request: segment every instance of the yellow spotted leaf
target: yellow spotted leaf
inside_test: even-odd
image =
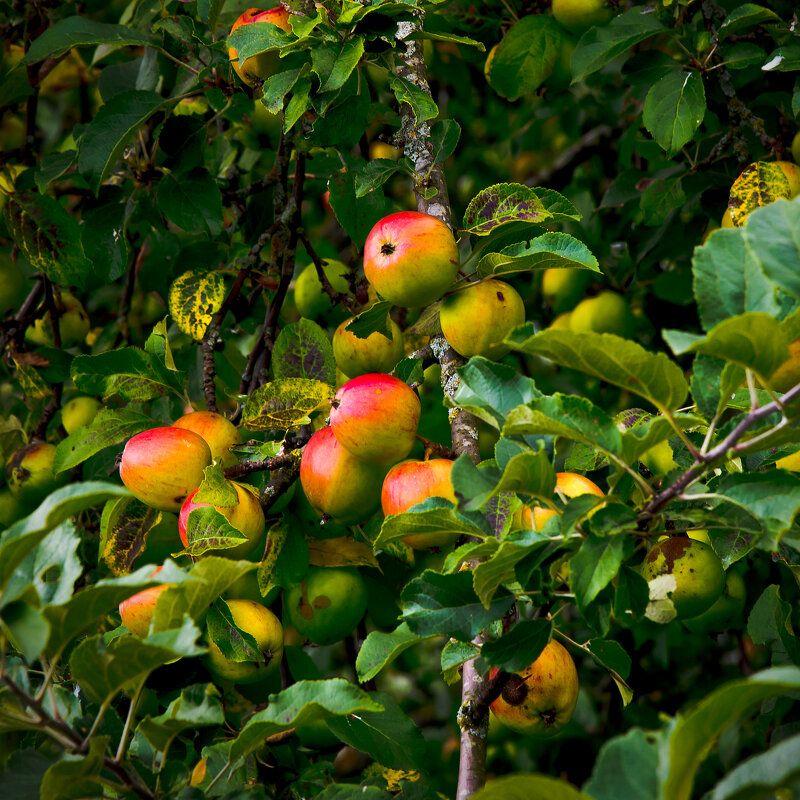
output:
[[[743,226],[748,215],[755,209],[769,204],[780,198],[791,199],[790,183],[782,168],[775,162],[754,162],[747,167],[732,184],[728,206],[734,226],[738,227]]]
[[[225,297],[225,287],[223,275],[217,272],[197,271],[189,271],[184,273],[173,282],[169,292],[169,312],[180,330],[198,341],[202,340],[205,333],[215,314],[221,307]]]
[[[14,362],[17,368],[17,375],[23,394],[30,399],[41,399],[49,397],[52,393],[52,389],[41,376],[39,372],[32,367],[25,365],[14,359]]]
[[[266,551],[263,559],[258,566],[257,580],[260,593],[265,597],[273,585],[273,576],[279,556],[288,534],[288,528],[279,522],[271,527],[268,533]]]
[[[101,539],[100,546],[101,558],[114,576],[124,575],[132,571],[134,563],[146,547],[148,533],[162,520],[162,512],[149,507],[132,497],[125,497],[108,501],[104,509],[101,521]]]
[[[280,429],[285,430],[294,429],[311,422],[309,415],[315,410],[326,406],[332,397],[333,389],[326,383],[312,379],[300,378],[290,378],[271,382],[261,387],[248,397],[243,410],[243,425],[252,430]]]
[[[370,546],[362,542],[358,542],[350,537],[340,537],[321,540],[315,539],[308,539],[309,559],[311,565],[327,567],[360,566],[370,566],[379,568],[379,564]]]

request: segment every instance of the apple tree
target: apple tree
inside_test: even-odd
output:
[[[266,798],[678,800],[800,797],[800,618],[800,165],[800,32],[793,2],[529,0],[290,0],[267,10],[223,0],[2,1],[0,204],[0,456],[0,767],[4,794],[16,798]]]

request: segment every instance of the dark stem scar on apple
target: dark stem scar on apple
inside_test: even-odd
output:
[[[381,246],[380,251],[382,255],[387,256],[391,255],[395,252],[396,248],[393,244],[387,242]]]
[[[512,706],[518,706],[523,703],[528,693],[528,688],[524,678],[516,674],[511,674],[502,689],[500,695],[505,702]]]

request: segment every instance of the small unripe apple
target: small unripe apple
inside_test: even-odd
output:
[[[333,351],[337,366],[349,379],[368,373],[389,373],[403,357],[404,351],[403,335],[398,325],[390,317],[391,338],[376,330],[366,338],[360,338],[346,328],[352,318],[343,322],[337,327],[332,340]]]
[[[609,6],[607,0],[552,0],[552,10],[553,16],[560,25],[572,33],[580,35],[591,27],[607,23],[613,17],[613,12]]]
[[[53,467],[56,449],[53,444],[39,441],[32,443],[13,452],[10,456],[6,465],[6,477],[8,487],[13,495],[24,504],[38,504],[54,490],[66,484],[70,478],[68,472],[55,473]]]
[[[523,670],[512,674],[499,696],[490,705],[491,712],[503,723],[517,732],[538,736],[552,736],[558,733],[571,718],[577,703],[579,688],[578,676],[574,661],[566,649],[555,640],[551,640],[533,663]],[[497,673],[496,669],[491,672],[492,677]]]
[[[251,87],[257,81],[263,81],[276,71],[279,63],[276,54],[270,51],[257,54],[246,59],[241,64],[235,48],[229,47],[228,52],[232,67],[241,80]],[[254,8],[248,9],[239,16],[231,28],[231,34],[243,25],[266,22],[270,23],[287,32],[291,31],[289,12],[281,6],[271,9],[265,10]]]
[[[245,559],[262,543],[266,525],[263,510],[258,498],[252,489],[240,483],[229,481],[236,491],[238,501],[236,505],[228,507],[215,506],[216,510],[226,518],[231,525],[247,537],[247,541],[232,548],[223,548],[212,552],[216,555],[237,559]],[[207,507],[211,504],[193,501],[198,489],[195,489],[184,501],[179,514],[179,534],[184,547],[188,547],[187,527],[190,513],[196,508]]]
[[[711,633],[724,631],[741,616],[745,606],[746,596],[746,590],[744,580],[738,572],[728,571],[726,581],[722,595],[714,602],[712,606],[700,615],[684,620],[684,625],[691,631],[701,633]]]
[[[557,315],[572,309],[581,298],[592,280],[591,273],[586,270],[574,268],[550,268],[543,271],[541,290],[543,299],[552,310]]]
[[[240,430],[225,417],[219,413],[207,411],[195,411],[184,415],[174,422],[172,426],[194,432],[204,439],[210,450],[214,461],[220,460],[224,468],[236,464],[238,460],[234,454],[230,453],[230,447],[241,443],[242,440]]]
[[[481,356],[491,359],[499,359],[510,350],[501,341],[515,327],[525,322],[525,308],[522,298],[512,286],[500,280],[490,279],[469,285],[465,288],[451,294],[443,299],[440,308],[440,320],[442,332],[450,345],[464,357]]]
[[[24,274],[17,263],[4,253],[0,253],[0,317],[8,311],[17,311],[24,300],[26,289],[26,282]]]
[[[133,634],[140,637],[144,637],[148,635],[154,614],[157,601],[162,592],[173,584],[161,584],[141,591],[119,604],[119,611],[123,625]],[[151,577],[157,575],[164,568],[160,566],[153,570]]]
[[[570,326],[573,331],[583,332],[612,333],[622,337],[629,337],[633,331],[633,318],[629,306],[621,295],[611,291],[605,291],[594,297],[584,299],[573,309],[570,319]]]
[[[566,311],[556,316],[548,327],[549,329],[560,330],[567,330],[571,329],[571,321],[572,311]]]
[[[71,399],[62,407],[62,424],[67,433],[71,434],[91,423],[102,405],[96,398],[85,396],[79,396]]]
[[[58,310],[60,339],[62,347],[68,347],[84,341],[90,329],[90,320],[84,308],[78,299],[66,292],[54,294],[54,301]],[[36,345],[53,347],[54,343],[52,326],[49,311],[44,316],[37,319],[32,326],[27,329],[25,335],[26,341]]]
[[[730,208],[726,208],[722,216],[720,224],[720,228],[726,229],[735,227],[733,219]]]
[[[205,440],[192,431],[174,427],[159,427],[140,433],[128,440],[120,460],[120,476],[125,486],[143,503],[159,510],[168,511],[178,511],[187,495],[199,486],[203,479],[205,470],[212,462],[211,452]]]
[[[698,616],[711,607],[720,596],[725,585],[725,573],[720,560],[714,550],[703,542],[682,536],[671,536],[664,541],[656,543],[648,553],[641,568],[641,575],[650,583],[659,580],[657,588],[660,592],[662,581],[665,595],[673,602],[677,618],[684,619]],[[651,585],[651,599],[655,587]]]
[[[795,162],[800,163],[800,130],[794,135],[791,146],[791,150],[792,156]]]
[[[226,602],[234,623],[237,627],[254,637],[258,647],[264,657],[264,662],[236,662],[226,657],[215,642],[209,639],[209,651],[207,657],[208,670],[217,678],[241,684],[250,684],[258,682],[277,669],[282,659],[284,643],[283,628],[280,621],[269,609],[257,602],[245,599],[231,599]]]
[[[295,282],[294,291],[294,299],[298,310],[303,317],[313,320],[322,315],[326,315],[334,308],[329,296],[324,292],[314,264],[310,264],[300,273]],[[349,294],[350,288],[346,276],[350,271],[348,267],[340,261],[327,258],[322,267],[325,275],[333,288],[340,294]]]
[[[381,498],[382,509],[385,516],[399,514],[430,497],[442,497],[456,504],[457,500],[451,479],[453,461],[446,459],[432,459],[427,461],[409,460],[401,462],[390,469],[383,483]],[[447,546],[453,543],[458,536],[457,532],[420,531],[403,539],[413,549],[421,549]]]
[[[459,268],[459,254],[455,238],[447,225],[435,217],[417,212],[400,212],[383,217],[371,230],[366,240],[364,250],[364,271],[368,281],[383,298],[396,305],[406,307],[426,306],[438,300],[453,283]]]
[[[27,514],[32,510],[30,506],[18,499],[7,486],[0,490],[0,528],[4,528],[9,527]]]
[[[354,456],[340,444],[329,426],[316,432],[304,448],[300,466],[300,479],[303,490],[311,506],[321,515],[326,515],[339,524],[350,525],[365,522],[379,506],[381,490],[385,469],[364,462]]]
[[[556,492],[564,495],[570,499],[586,494],[590,494],[599,497],[605,496],[602,489],[589,479],[582,475],[572,472],[557,473]],[[517,529],[541,531],[547,520],[559,513],[557,510],[536,506],[532,507],[526,506],[514,513],[512,520],[512,526]]]
[[[364,615],[367,607],[367,589],[357,569],[353,568],[328,568],[311,566],[303,581],[290,588],[285,594],[284,602],[288,620],[298,633],[319,645],[329,645],[342,639],[353,631]]]
[[[790,354],[789,358],[778,367],[770,376],[768,381],[770,386],[774,391],[782,393],[787,391],[800,382],[800,339],[796,339],[788,345]]]
[[[369,373],[350,380],[337,391],[333,399],[330,417],[332,431],[341,445],[362,461],[374,464],[390,465],[408,456],[413,446],[421,414],[421,403],[415,392],[404,382],[390,375],[378,373]]]
[[[800,192],[800,166],[790,161],[777,161],[776,163],[782,170],[789,184],[789,199],[796,197]]]

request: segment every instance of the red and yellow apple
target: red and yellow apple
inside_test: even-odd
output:
[[[159,427],[140,433],[127,441],[120,462],[120,476],[124,485],[143,503],[159,510],[178,511],[187,495],[198,487],[203,480],[205,468],[212,463],[211,451],[204,439],[192,431],[174,427]]]
[[[240,430],[225,417],[219,413],[207,411],[195,411],[184,415],[173,423],[173,427],[180,428],[194,432],[204,439],[210,450],[214,461],[220,460],[224,467],[231,466],[237,463],[237,457],[229,452],[231,447],[242,442]]]
[[[377,222],[366,239],[364,250],[364,271],[367,279],[381,297],[398,306],[409,307],[426,306],[438,300],[453,283],[459,268],[459,256],[457,244],[450,228],[436,217],[416,212],[411,211],[391,214]]]
[[[605,496],[601,488],[589,479],[582,475],[572,472],[562,472],[557,474],[556,492],[561,494],[570,499],[586,494],[590,494],[599,497]],[[542,529],[547,520],[559,513],[555,510],[538,506],[526,506],[514,513],[512,520],[513,528],[538,531]]]
[[[270,51],[260,53],[246,59],[241,63],[235,48],[229,47],[228,52],[232,67],[243,82],[250,86],[254,85],[258,81],[263,81],[277,70],[277,60],[274,53]],[[270,23],[287,32],[291,31],[289,12],[280,5],[275,8],[266,10],[254,8],[248,9],[239,16],[231,28],[231,34],[243,25],[258,23]]]
[[[337,366],[349,379],[369,373],[389,373],[403,357],[404,351],[403,335],[398,325],[388,317],[391,333],[391,338],[378,331],[373,332],[366,338],[360,338],[346,328],[352,318],[339,324],[332,338],[333,351]]]
[[[158,599],[162,592],[173,584],[160,584],[139,592],[119,604],[119,612],[124,626],[133,634],[140,637],[144,637],[148,635]],[[157,575],[164,568],[160,566],[153,570],[151,577]]]

